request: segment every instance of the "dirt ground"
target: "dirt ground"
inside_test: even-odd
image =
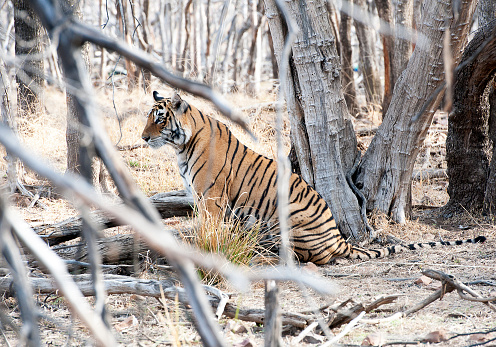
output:
[[[369,334],[380,335],[383,343],[411,344],[418,342],[431,332],[441,331],[453,339],[438,344],[444,346],[461,346],[474,345],[496,338],[496,333],[461,336],[455,335],[496,330],[496,312],[482,303],[462,299],[454,291],[417,312],[405,317],[386,319],[395,313],[407,310],[434,293],[439,287],[437,282],[417,284],[422,271],[428,269],[438,270],[456,277],[484,297],[496,297],[496,260],[495,249],[496,229],[494,220],[468,214],[447,220],[440,216],[440,207],[448,201],[446,178],[414,180],[412,189],[414,210],[412,220],[403,225],[395,225],[379,214],[370,218],[379,240],[385,241],[389,234],[408,243],[472,238],[483,234],[488,240],[483,244],[472,244],[401,253],[382,259],[366,261],[340,260],[332,264],[307,270],[326,278],[340,289],[336,295],[323,297],[309,290],[303,291],[294,283],[280,283],[281,305],[285,312],[306,312],[310,309],[343,302],[349,299],[356,303],[370,303],[379,296],[400,295],[394,303],[382,306],[367,315],[339,340],[339,344],[360,345]],[[131,346],[200,345],[200,339],[191,322],[190,312],[174,301],[161,302],[156,299],[134,295],[110,295],[107,300],[108,313],[118,341]],[[19,121],[20,134],[26,146],[49,160],[55,169],[61,172],[65,171],[65,97],[60,91],[52,89],[47,92],[47,113]],[[101,90],[98,95],[104,121],[112,141],[120,146],[133,146],[141,143],[140,135],[147,109],[153,104],[151,96],[139,91],[129,96],[125,90],[116,90],[116,110],[112,105],[112,92]],[[147,148],[138,148],[119,152],[139,186],[146,195],[183,188],[171,149],[153,151]],[[62,298],[55,293],[50,295],[36,295],[36,301],[42,315],[40,326],[42,340],[44,345],[93,345],[87,329],[76,319],[72,317]],[[268,84],[263,96],[255,99],[239,94],[227,96],[232,105],[238,106],[247,117],[253,130],[261,139],[256,143],[234,126],[234,132],[243,142],[263,154],[274,157],[274,108],[271,103],[277,98],[273,88]],[[42,197],[37,205],[29,207],[31,199],[16,193],[12,198],[25,220],[33,226],[56,222],[77,215],[77,210],[66,200]],[[441,113],[436,117],[428,135],[425,148],[417,160],[416,171],[446,168],[444,146],[447,130],[447,116]],[[251,323],[222,318],[219,323],[228,344],[243,346],[249,341],[256,345],[263,345],[263,327]],[[228,285],[223,285],[221,289],[231,294],[231,302],[246,308],[263,308],[264,296],[264,283],[252,283],[248,291],[240,292]],[[283,344],[290,346],[320,345],[330,338],[313,332],[300,342],[298,336],[302,331],[284,327]],[[0,302],[2,312],[20,326],[20,314],[15,298],[3,296]],[[23,345],[16,333],[9,327],[1,325],[0,345]],[[356,121],[355,128],[373,132],[379,121],[379,115],[369,115]],[[218,115],[213,106],[192,96],[184,97],[208,114]],[[26,183],[35,186],[50,184],[28,171],[25,176]],[[106,235],[133,232],[125,226],[106,231]],[[160,273],[152,273],[145,268],[138,276],[145,278],[159,278]],[[362,136],[359,140],[365,148],[373,136]],[[1,159],[2,185],[5,181],[6,162]],[[289,125],[286,120],[284,128],[286,147],[288,146]],[[331,331],[335,336],[344,330],[343,326]],[[166,95],[171,89],[156,85]],[[41,275],[38,269],[30,269],[33,276]],[[240,326],[246,326],[246,332],[239,332]],[[0,148],[1,157],[5,157],[5,150]],[[177,219],[172,224],[180,224],[183,220]],[[380,247],[375,243],[366,247]],[[121,120],[116,121],[116,112]],[[485,345],[496,345],[494,341]]]

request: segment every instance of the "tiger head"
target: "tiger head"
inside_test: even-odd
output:
[[[142,139],[147,142],[150,147],[154,148],[158,148],[166,144],[171,145],[176,148],[180,147],[187,143],[191,137],[191,128],[190,124],[191,120],[187,116],[187,111],[192,110],[187,102],[182,100],[180,96],[176,94],[171,98],[165,98],[161,96],[154,90],[153,95],[155,102],[147,117],[147,122],[142,133]]]

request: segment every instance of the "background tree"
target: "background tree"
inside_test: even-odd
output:
[[[16,81],[18,85],[17,92],[17,98],[18,114],[21,115],[25,112],[31,112],[36,113],[42,111],[44,107],[43,103],[44,97],[43,97],[45,85],[44,70],[44,40],[43,42],[44,31],[39,20],[24,0],[13,0],[14,8],[15,44],[15,54],[18,60],[22,62],[21,66],[17,70]]]
[[[409,35],[410,31],[413,27],[413,20],[414,0],[400,0],[392,2],[391,0],[375,0],[376,5],[379,17],[382,21],[380,26],[382,30],[381,38],[383,50],[384,72],[384,96],[382,102],[382,115],[386,115],[391,99],[395,84],[401,74],[406,67],[412,53],[413,47],[412,41],[407,37],[414,38]]]
[[[78,117],[76,113],[76,107],[71,83],[70,81],[66,81],[66,98],[67,108],[66,133],[67,155],[67,171],[75,173],[79,173],[79,151],[80,131]],[[74,16],[80,20],[83,20],[83,15],[80,2],[76,0],[68,0],[66,4],[65,13],[69,16]],[[91,66],[89,60],[89,44],[84,44],[82,51],[82,56],[88,71],[91,71]]]
[[[354,4],[361,12],[354,21],[354,24],[359,45],[359,66],[363,76],[363,80],[367,104],[377,108],[381,104],[382,98],[382,94],[377,61],[377,56],[375,46],[375,33],[369,25],[368,23],[363,23],[362,12],[370,16],[366,0],[354,0]]]
[[[352,63],[352,50],[351,37],[352,17],[343,12],[341,14],[341,19],[339,29],[340,47],[340,51],[342,70],[341,78],[343,87],[343,92],[348,109],[351,115],[356,115],[359,111],[356,99],[356,90],[354,74]]]
[[[493,20],[478,31],[465,50],[460,63],[465,65],[457,72],[454,87],[453,110],[449,117],[448,130],[448,135],[446,143],[449,185],[448,192],[450,199],[444,210],[445,216],[450,216],[454,213],[466,210],[476,212],[494,213],[496,206],[496,116],[495,80],[496,72],[496,20]]]

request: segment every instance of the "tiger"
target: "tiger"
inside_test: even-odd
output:
[[[180,174],[187,190],[198,197],[203,197],[205,209],[212,215],[216,215],[225,210],[226,203],[230,213],[240,220],[261,221],[268,228],[277,228],[278,223],[277,172],[277,164],[274,160],[257,153],[240,142],[225,124],[203,113],[176,94],[171,98],[162,97],[158,92],[154,91],[153,96],[155,103],[148,113],[146,124],[142,133],[142,138],[152,149],[168,145],[172,146],[176,152]],[[337,258],[364,259],[380,258],[406,250],[414,250],[418,248],[455,245],[484,242],[486,238],[482,236],[466,240],[432,242],[393,246],[377,249],[367,249],[356,246],[347,241],[340,231],[329,206],[319,193],[298,174],[292,172],[289,182],[288,220],[291,230],[291,243],[293,252],[300,262],[312,262],[319,265],[327,264]]]

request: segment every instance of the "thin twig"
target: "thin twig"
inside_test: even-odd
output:
[[[341,332],[332,339],[322,345],[322,347],[326,347],[331,346],[336,343],[349,332],[350,332],[355,325],[362,319],[365,314],[365,311],[362,311],[359,315],[349,322]]]

